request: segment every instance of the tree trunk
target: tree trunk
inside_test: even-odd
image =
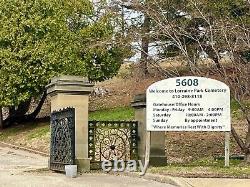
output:
[[[46,91],[44,91],[44,92],[41,99],[40,100],[40,101],[33,113],[29,114],[28,117],[29,118],[31,119],[29,120],[34,120],[36,118],[40,111],[46,99],[47,95]]]
[[[148,60],[149,44],[149,40],[148,35],[150,31],[150,20],[149,16],[145,14],[145,18],[142,26],[142,48],[141,53],[140,66],[143,71],[143,74],[146,75],[148,74]]]
[[[245,114],[245,119],[246,117],[248,127],[246,136],[246,140],[245,144],[246,148],[250,148],[250,121],[249,116],[248,116],[245,108],[242,109],[242,110]],[[250,150],[249,151],[250,153]]]
[[[28,100],[24,102],[23,102],[19,105],[18,106],[15,112],[15,115],[20,116],[25,115],[29,110],[31,102],[31,99]]]
[[[3,120],[2,107],[0,105],[0,129],[3,129]]]
[[[215,63],[217,68],[219,69],[223,68],[222,67],[219,61],[219,58],[215,51],[212,47],[213,46],[207,46],[205,51],[208,55],[210,59],[211,58],[214,62]]]
[[[244,153],[246,148],[244,143],[240,137],[235,130],[233,126],[231,129],[231,132],[234,138],[239,146]]]
[[[245,159],[246,163],[250,164],[250,152],[249,150],[246,154],[245,152]]]
[[[9,113],[8,118],[15,115],[15,110],[16,112],[15,106],[11,106],[7,109],[9,109]]]
[[[16,107],[17,106],[10,106],[9,109],[9,114],[7,118],[3,121],[3,127],[7,127],[16,122],[18,122],[18,118],[19,119],[24,116],[25,116],[25,115],[28,111],[30,106],[31,100],[32,99],[30,99],[26,101],[21,103]]]
[[[4,123],[4,127],[6,127],[10,126],[14,123],[24,123],[33,121],[36,118],[40,111],[46,98],[46,90],[43,94],[42,98],[40,99],[39,103],[33,113],[26,115],[25,116],[26,111],[25,113],[19,112],[22,107],[23,106],[25,106],[25,108],[24,112],[27,108],[26,107],[28,105],[26,105],[18,106],[18,109],[14,110],[13,109],[12,107],[10,110],[10,114],[7,119],[5,119],[3,123]]]

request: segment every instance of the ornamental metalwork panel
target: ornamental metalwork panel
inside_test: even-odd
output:
[[[51,116],[51,120],[50,124],[51,124],[50,130],[51,128],[51,137],[50,154],[50,158],[49,167],[51,170],[58,171],[65,171],[65,165],[71,165],[75,163],[75,109],[73,108],[68,108],[53,112]]]
[[[138,160],[138,121],[89,121],[88,144],[89,156],[91,164],[91,169],[101,169],[101,161],[108,160],[113,161],[115,158],[119,160],[124,160],[125,162],[129,160]]]

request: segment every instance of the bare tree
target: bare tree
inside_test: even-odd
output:
[[[249,5],[247,1],[242,1],[240,5],[236,4],[234,6],[226,4],[221,9],[225,8],[225,13],[221,12],[206,0],[200,1],[197,0],[185,1],[185,7],[171,5],[175,9],[171,11],[165,9],[166,5],[159,1],[154,0],[150,6],[144,7],[142,11],[146,13],[154,24],[154,28],[150,35],[156,40],[162,40],[162,50],[168,52],[170,47],[174,47],[178,54],[183,57],[189,70],[189,74],[193,75],[211,77],[216,77],[231,87],[231,97],[237,101],[244,116],[247,127],[246,137],[243,139],[232,126],[232,134],[238,144],[245,155],[246,161],[250,164],[250,110],[244,102],[250,97],[250,56],[250,30]],[[201,59],[202,55],[208,59],[212,59],[214,64],[207,65]],[[225,52],[228,60],[223,62],[222,56]],[[165,74],[172,76],[180,75],[177,69],[176,74],[170,73]],[[162,59],[166,59],[168,55],[162,55]],[[164,71],[169,72],[169,70]]]
[[[146,75],[150,72],[148,72],[149,50],[149,46],[151,38],[150,39],[151,23],[150,18],[147,14],[147,12],[143,12],[145,6],[146,7],[150,6],[150,4],[151,0],[136,1],[130,0],[118,0],[112,2],[113,6],[115,5],[118,10],[119,13],[122,18],[122,31],[125,33],[126,37],[126,41],[130,41],[132,43],[134,42],[140,44],[136,47],[136,51],[140,51],[140,58],[139,62],[141,71],[144,74],[142,75]]]

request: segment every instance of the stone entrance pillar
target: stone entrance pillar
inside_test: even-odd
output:
[[[88,113],[89,95],[92,90],[93,84],[88,82],[87,78],[74,76],[61,76],[52,79],[50,84],[47,87],[47,92],[51,99],[51,112],[61,109],[69,107],[75,108],[75,149],[76,163],[78,166],[79,171],[90,171],[90,161],[88,158]]]
[[[138,147],[139,157],[143,162],[145,158],[146,138],[146,94],[139,94],[134,97],[134,101],[131,104],[132,108],[133,106],[135,110],[135,120],[139,122],[138,129],[139,142]],[[151,136],[150,155],[150,165],[155,166],[163,166],[167,164],[167,161],[165,151],[165,132],[151,132]]]

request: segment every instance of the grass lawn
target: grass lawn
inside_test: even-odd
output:
[[[41,123],[26,123],[28,124],[14,126],[10,128],[4,129],[4,130],[0,132],[0,141],[4,141],[16,138],[17,139],[19,139],[21,137],[22,137],[28,140],[31,140],[35,138],[40,138],[44,136],[48,133],[50,129],[49,122],[43,122]]]
[[[27,134],[27,139],[31,139],[44,136],[45,135],[49,132],[49,122],[36,122],[32,123],[24,124],[5,129],[4,131],[0,132],[0,141],[6,140],[9,137],[15,136],[21,133],[22,134]],[[113,108],[100,110],[92,112],[89,113],[89,120],[99,120],[103,121],[120,120],[134,120],[134,109],[131,107],[116,107],[118,108]],[[232,99],[231,105],[232,117],[237,119],[241,117],[243,116],[239,110],[239,105],[233,100]]]
[[[250,165],[246,165],[246,164],[243,160],[239,160],[231,159],[230,162],[230,166],[228,167],[224,167],[224,160],[215,160],[212,158],[207,158],[209,159],[204,159],[192,162],[185,164],[170,164],[166,166],[162,167],[150,167],[148,171],[148,172],[156,174],[170,175],[172,176],[193,177],[221,177],[240,178],[250,178]]]
[[[154,173],[166,175],[189,177],[225,177],[246,178],[250,178],[250,166],[246,165],[242,160],[230,160],[230,167],[224,167],[224,160],[214,160],[212,156],[208,158],[201,154],[199,157],[201,159],[195,161],[185,162],[185,164],[175,163],[162,167],[150,167],[149,170],[150,173]],[[34,149],[44,152],[49,153],[50,131],[49,121],[46,122],[22,124],[0,131],[0,141]],[[134,120],[134,109],[130,107],[120,107],[116,108],[101,110],[89,113],[89,120],[100,120],[104,121],[115,120]],[[242,119],[242,115],[236,102],[232,101],[231,106],[232,113],[232,117],[235,121]],[[185,146],[182,145],[180,139],[176,139],[172,144],[174,147],[183,146],[184,152],[183,155],[177,152],[180,157],[187,155],[188,150],[192,147]],[[189,151],[190,155],[195,154],[194,152],[190,152]],[[214,138],[209,135],[210,139]],[[207,138],[201,141],[208,140]],[[168,151],[168,155],[171,153]],[[211,146],[215,147],[214,145]],[[172,151],[174,150],[167,150]]]
[[[10,128],[5,129],[1,131],[0,132],[0,141],[7,143],[12,144],[19,146],[37,150],[41,152],[48,153],[49,151],[50,133],[50,129],[49,122],[33,122],[35,123],[30,123],[19,125],[14,126]]]
[[[5,129],[2,131],[0,131],[0,141],[9,140],[7,139],[12,138],[16,136],[17,139],[19,135],[26,135],[26,138],[30,140],[36,138],[40,138],[44,136],[48,133],[50,129],[49,125],[49,121],[47,122],[37,122],[24,124],[13,126],[10,128]],[[116,108],[103,110],[92,112],[89,113],[89,120],[101,120],[105,121],[114,120],[133,120],[134,118],[134,109],[129,107],[118,107],[120,108]]]
[[[119,108],[114,108],[102,110],[97,111],[93,112],[90,112],[89,116],[89,120],[99,120],[103,121],[120,120],[133,120],[134,118],[134,109],[130,107],[117,107]]]
[[[48,153],[49,151],[50,135],[50,128],[49,121],[45,122],[36,122],[16,125],[6,129],[0,131],[0,141],[8,143],[17,145],[18,146],[25,147],[41,151],[42,152]],[[89,120],[106,120],[104,121],[113,120],[133,120],[134,116],[134,109],[129,107],[119,107],[121,108],[116,108],[103,110],[92,112],[89,113]]]

